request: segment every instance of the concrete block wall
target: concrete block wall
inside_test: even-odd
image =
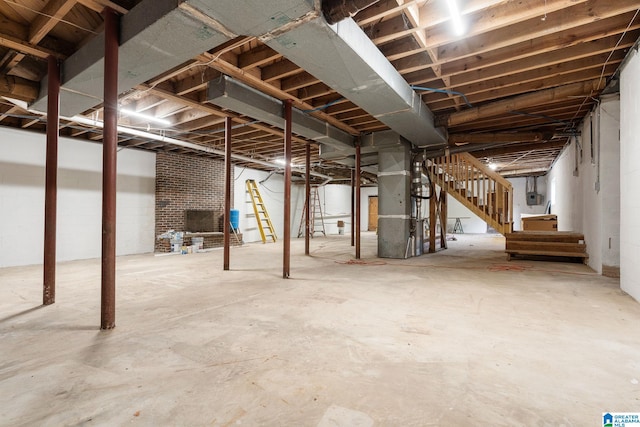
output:
[[[190,155],[167,153],[158,153],[156,164],[156,206],[155,231],[156,237],[168,230],[185,231],[185,210],[209,210],[224,211],[224,161]],[[168,252],[170,248],[167,239],[156,239],[154,249],[158,252]],[[205,248],[222,245],[222,238],[205,238]],[[232,205],[233,203],[233,185],[232,187]]]

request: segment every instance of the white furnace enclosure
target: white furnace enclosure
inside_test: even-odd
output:
[[[42,134],[0,127],[0,267],[43,263],[45,165],[46,137]],[[57,260],[62,261],[100,257],[101,252],[102,178],[102,145],[68,138],[59,138],[57,224]],[[117,255],[152,252],[154,241],[155,189],[155,154],[138,150],[120,149],[118,153],[117,204]]]

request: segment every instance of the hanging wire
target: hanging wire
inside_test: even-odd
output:
[[[464,99],[465,103],[470,107],[474,107],[472,105],[467,98],[465,94],[461,93],[461,92],[443,89],[432,88],[417,86],[412,86],[410,87],[414,90],[421,91],[429,91],[438,93],[442,93],[460,96]]]
[[[302,112],[309,113],[323,110],[345,99],[344,97],[340,97],[335,100],[331,101],[330,102],[318,107],[311,109],[305,110],[301,110]]]
[[[17,3],[17,2],[10,0],[4,0],[5,3],[22,8],[26,9],[34,13],[48,18],[53,19],[59,22],[64,23],[84,31],[88,32],[92,34],[97,35],[98,33],[90,29],[81,26],[69,21],[59,18],[53,16],[42,12],[32,8],[26,5]]]
[[[634,15],[629,22],[629,23],[619,38],[619,40],[611,51],[607,59],[604,63],[602,67],[601,74],[598,83],[597,87],[599,87],[601,82],[604,77],[605,71],[609,61],[627,33],[631,27],[636,18],[640,13],[640,8],[636,10]],[[583,102],[580,105],[573,117],[572,120],[576,118],[582,108],[588,99],[594,99],[590,97],[593,93],[593,90],[590,95],[584,98]]]
[[[570,122],[559,120],[547,115],[535,114],[519,111],[513,110],[515,111],[510,111],[511,114],[515,114],[530,117],[536,118],[540,118],[548,120],[551,122],[561,124],[568,126],[574,125]]]

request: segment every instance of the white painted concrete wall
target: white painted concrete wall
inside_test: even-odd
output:
[[[43,253],[45,161],[45,135],[7,128],[0,128],[0,267],[25,265],[42,263]],[[100,257],[101,249],[101,227],[102,145],[66,138],[61,138],[59,144],[58,202],[57,207],[57,260],[62,261]],[[152,252],[154,241],[155,189],[155,154],[136,150],[121,150],[118,154],[117,235],[117,255]]]
[[[582,205],[582,188],[578,177],[573,176],[575,161],[575,156],[576,142],[572,141],[561,153],[548,175],[547,181],[548,185],[548,198],[552,200],[551,213],[557,215],[558,219],[558,231],[582,231],[582,212],[580,208]],[[555,192],[555,198],[552,196]]]
[[[455,219],[460,218],[464,233],[487,233],[487,225],[485,221],[481,219],[470,210],[459,202],[449,193],[447,200],[448,201],[447,214],[448,218],[447,229],[448,232],[452,232],[455,225]],[[426,215],[428,218],[429,201],[427,200],[424,204],[426,207]]]
[[[619,266],[619,253],[620,231],[619,221],[620,185],[619,163],[620,159],[619,125],[620,105],[618,96],[603,96],[600,104],[591,115],[586,117],[580,128],[581,136],[577,141],[573,141],[561,154],[548,176],[548,194],[550,198],[555,186],[555,203],[552,204],[551,213],[558,215],[558,230],[583,232],[589,256],[589,266],[601,274],[603,265],[614,267]]]
[[[245,242],[256,242],[261,240],[253,212],[251,201],[246,191],[246,179],[255,179],[268,210],[278,236],[283,237],[283,224],[284,180],[282,174],[274,174],[266,182],[258,183],[270,174],[266,172],[249,169],[235,168],[234,199],[234,208],[240,210],[240,227]],[[327,234],[338,235],[337,221],[341,220],[345,222],[344,235],[350,237],[351,229],[351,185],[329,184],[319,188],[320,201],[325,219],[325,229]],[[304,205],[304,183],[294,182],[292,186],[291,215],[291,228],[292,238],[297,238]],[[377,194],[377,187],[361,187],[361,231],[367,231],[368,213],[368,196]]]
[[[246,180],[253,179],[258,183],[258,188],[268,211],[271,220],[275,228],[278,238],[282,238],[284,234],[284,178],[282,174],[274,174],[270,176],[268,172],[260,171],[252,169],[235,167],[234,174],[235,179],[234,186],[234,209],[240,210],[239,221],[239,226],[242,233],[244,242],[257,242],[262,240],[259,232],[250,197],[246,190]],[[293,184],[291,194],[291,232],[294,239],[297,235],[300,217],[296,212],[302,209],[304,202],[304,185]]]
[[[621,232],[620,251],[621,288],[640,302],[640,221],[638,221],[638,212],[640,212],[640,198],[637,194],[640,187],[640,77],[640,56],[637,50],[632,50],[627,62],[622,70],[620,82],[621,96],[621,114],[620,143],[621,147],[620,164],[620,192],[623,196],[620,202],[620,226]]]
[[[545,197],[541,205],[527,205],[527,193],[526,178],[509,178],[508,181],[512,184],[513,190],[513,195],[514,225],[513,227],[514,231],[522,231],[521,222],[522,214],[527,215],[544,214],[548,199],[547,192],[547,176],[541,176],[537,178],[537,192]]]
[[[600,126],[599,131],[601,143],[600,149],[598,154],[600,158],[600,193],[602,200],[601,230],[602,238],[602,266],[620,267],[620,204],[621,200],[619,167],[620,163],[620,99],[618,95],[613,97],[603,97],[600,107]]]

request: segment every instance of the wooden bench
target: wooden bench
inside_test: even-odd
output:
[[[568,232],[544,231],[520,231],[505,234],[507,259],[509,260],[514,256],[533,258],[534,257],[559,257],[580,259],[586,264],[588,257],[584,240],[584,235],[580,233]]]

